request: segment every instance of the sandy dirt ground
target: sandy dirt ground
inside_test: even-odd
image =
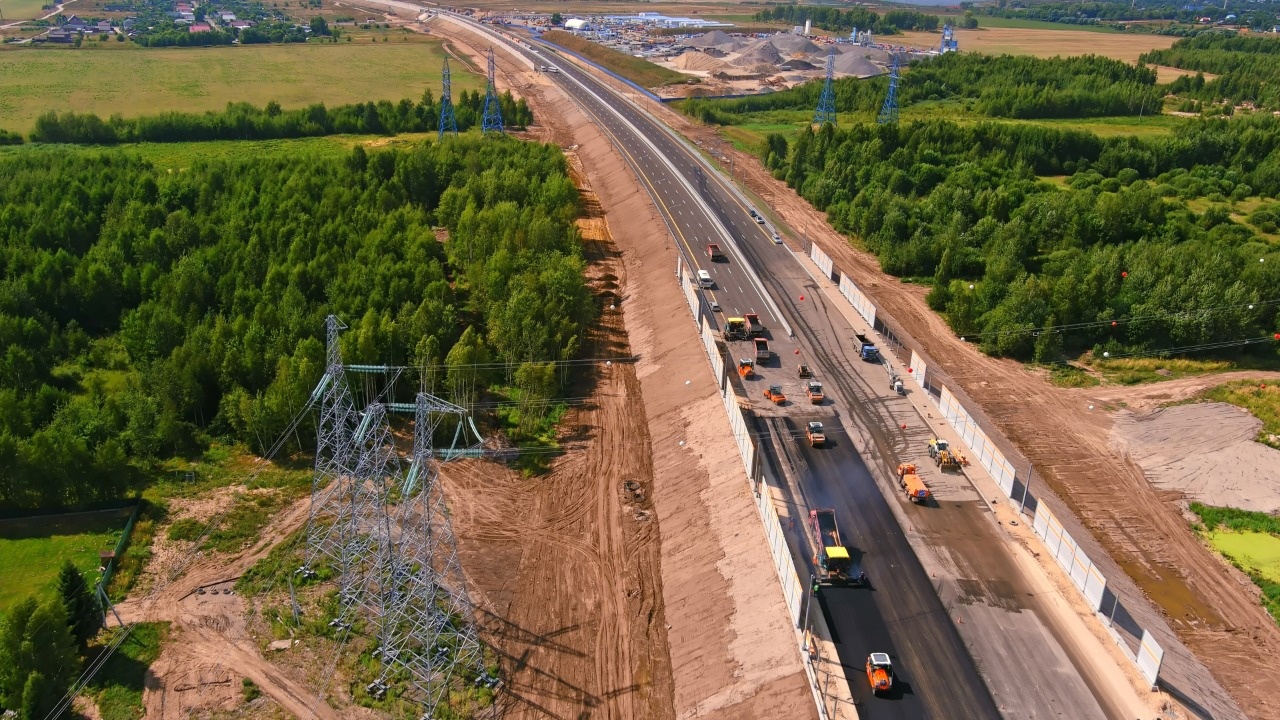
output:
[[[658,523],[652,510],[653,468],[635,364],[621,362],[598,366],[575,383],[568,395],[588,399],[571,407],[561,426],[561,444],[577,448],[556,459],[549,474],[528,478],[493,462],[468,462],[444,467],[442,474],[469,580],[483,593],[482,637],[504,657],[504,690],[510,702],[506,717],[599,717],[635,719],[674,717],[671,673],[662,601]],[[587,357],[629,357],[619,302],[626,289],[625,271],[596,201],[589,191],[583,192],[589,216],[579,223],[590,260],[588,279],[601,308],[600,318],[583,349]]]
[[[682,295],[673,277],[676,252],[648,197],[606,139],[560,91],[503,52],[496,53],[503,83],[530,100],[536,117],[556,119],[553,140],[576,153],[607,220],[621,258],[619,301],[631,349],[640,359],[633,369],[641,392],[628,402],[630,413],[641,413],[647,429],[652,485],[644,485],[643,466],[609,468],[610,478],[598,491],[620,499],[620,483],[632,479],[648,491],[660,539],[662,605],[669,645],[675,716],[739,719],[816,716],[776,575],[723,409]],[[431,32],[453,38],[461,48],[469,32],[449,23],[436,23]],[[596,431],[621,443],[635,443],[638,437],[603,428]],[[629,373],[633,368],[614,366],[613,373]],[[603,376],[607,388],[619,382]]]
[[[1183,493],[1187,499],[1210,504],[1270,513],[1280,510],[1280,451],[1255,441],[1263,423],[1245,410],[1224,403],[1198,403],[1175,406],[1141,414],[1128,411],[1118,412],[1113,430],[1113,444],[1119,454],[1139,465],[1149,480],[1159,488]]]
[[[858,250],[829,226],[824,215],[766,172],[754,156],[731,149],[738,176],[796,235],[785,240],[805,252],[804,240],[815,240],[856,283],[934,358],[944,358],[939,367],[977,401],[1004,434],[1034,463],[1038,480],[1043,477],[1168,622],[1180,638],[1251,717],[1280,715],[1275,695],[1280,689],[1280,667],[1266,659],[1280,653],[1280,629],[1257,602],[1256,591],[1240,573],[1229,568],[1190,531],[1176,495],[1152,487],[1136,465],[1125,463],[1110,446],[1114,412],[1088,409],[1089,397],[1106,394],[1118,401],[1129,391],[1144,397],[1145,388],[1092,388],[1081,391],[1058,388],[1015,362],[984,357],[973,345],[960,341],[924,301],[925,290],[882,273],[876,257]],[[650,109],[706,147],[726,148],[715,130],[693,124],[670,109],[649,104]],[[1166,675],[1185,685],[1195,682],[1194,661],[1172,650],[1165,658]],[[1213,712],[1235,713],[1229,702]]]
[[[187,554],[187,562],[162,561],[161,565],[150,564],[144,572],[154,577],[151,591],[118,604],[117,611],[124,621],[170,621],[171,637],[146,675],[144,698],[148,718],[169,720],[189,717],[192,713],[231,709],[240,701],[241,679],[248,677],[270,698],[295,717],[337,719],[341,716],[311,690],[263,658],[246,630],[244,600],[230,590],[234,580],[286,537],[306,523],[310,499],[302,499],[287,508],[252,547],[231,556]]]

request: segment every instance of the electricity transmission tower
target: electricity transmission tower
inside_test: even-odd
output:
[[[482,132],[486,133],[493,131],[504,134],[504,129],[499,99],[496,89],[495,70],[495,61],[492,46],[488,50],[487,73],[487,86],[483,109]]]
[[[891,66],[888,93],[880,111],[878,118],[878,124],[897,123],[899,112],[897,93],[899,77],[899,56],[894,53]]]
[[[833,85],[834,61],[834,52],[827,55],[825,71],[825,79],[817,110],[814,119],[814,124],[820,127],[829,123],[836,126],[837,122]]]
[[[352,634],[367,634],[373,643],[372,659],[378,676],[364,688],[373,697],[382,698],[392,689],[423,706],[423,718],[434,717],[466,683],[496,687],[499,680],[485,672],[484,653],[473,624],[473,609],[461,571],[456,545],[438,476],[438,465],[455,457],[479,455],[480,436],[466,409],[419,391],[412,403],[395,402],[392,396],[402,367],[342,365],[338,339],[345,326],[332,315],[327,321],[327,369],[311,397],[320,407],[311,509],[306,531],[306,557],[296,574],[314,578],[322,567],[337,581],[339,607],[329,622],[343,645]],[[358,411],[349,379],[351,375],[390,377],[384,388]],[[413,447],[405,454],[399,447],[388,416],[392,413],[410,413],[414,419]],[[447,420],[453,429],[453,441],[449,448],[436,448],[433,442]]]
[[[450,69],[446,56],[443,63],[443,80],[442,99],[439,123],[439,132],[438,139],[443,139],[446,132],[451,132],[455,137],[458,133],[454,108],[451,97],[451,84]]]

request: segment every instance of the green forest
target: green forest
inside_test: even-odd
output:
[[[371,134],[392,135],[400,133],[433,132],[438,130],[441,104],[428,89],[417,103],[407,99],[394,104],[389,101],[360,103],[327,108],[322,102],[294,110],[284,110],[274,100],[261,109],[247,103],[229,103],[224,111],[197,114],[173,112],[133,118],[114,115],[105,121],[93,113],[47,112],[38,118],[29,139],[36,143],[107,144],[149,142],[178,142],[220,140],[259,140],[324,136],[338,134]],[[454,104],[456,123],[460,132],[479,126],[483,112],[484,94],[463,90]],[[507,126],[524,128],[534,120],[525,99],[514,99],[508,90],[499,96],[500,111]],[[24,140],[20,135],[0,130],[0,144],[19,144]]]
[[[1072,118],[1150,114],[1159,110],[1163,91],[1157,85],[1154,71],[1107,58],[1095,56],[1043,59],[1026,56],[991,56],[974,53],[948,53],[912,64],[899,82],[899,102],[903,106],[929,101],[956,101],[972,111],[991,117],[1014,118]],[[823,83],[810,82],[786,91],[729,100],[689,99],[682,104],[684,112],[705,122],[726,125],[736,123],[742,113],[776,110],[808,110],[816,107]],[[843,78],[833,83],[838,108],[841,112],[856,111],[874,112],[884,100],[889,80],[882,77],[871,80]]]
[[[791,5],[778,5],[772,8],[757,12],[752,18],[758,22],[785,22],[801,26],[807,19],[816,27],[833,32],[851,32],[855,27],[859,30],[871,30],[874,34],[889,35],[911,30],[936,32],[942,24],[938,16],[925,14],[910,10],[890,10],[882,16],[864,8],[854,8],[847,10],[826,6]]]
[[[1132,137],[1100,138],[1092,134],[1021,123],[957,123],[943,120],[803,131],[793,143],[774,133],[760,150],[768,168],[825,213],[835,228],[857,238],[879,257],[886,272],[931,282],[930,305],[944,314],[956,333],[981,343],[987,352],[1040,361],[1056,361],[1064,351],[1146,352],[1264,338],[1276,330],[1280,296],[1280,251],[1220,206],[1197,212],[1187,202],[1202,198],[1223,202],[1280,196],[1280,118],[1261,115],[1230,120],[1206,120],[1188,124],[1169,137],[1141,140]],[[1280,202],[1262,203],[1254,213],[1273,228]],[[1045,176],[1066,176],[1061,184],[1044,180]]]
[[[72,505],[119,497],[164,458],[198,452],[219,437],[264,451],[304,406],[324,366],[323,319],[333,313],[348,323],[342,346],[347,362],[422,365],[441,393],[467,404],[495,386],[527,400],[550,399],[565,378],[550,364],[575,357],[596,308],[583,280],[583,257],[574,221],[579,201],[561,153],[551,146],[464,135],[403,150],[366,151],[359,146],[342,158],[239,159],[202,162],[180,172],[164,172],[125,152],[49,149],[0,158],[0,349],[0,508],[15,509]],[[305,422],[286,453],[311,442]]]
[[[1262,109],[1280,110],[1280,36],[1239,36],[1234,31],[1224,30],[1182,39],[1166,50],[1152,50],[1139,57],[1140,62],[1158,64],[1218,76],[1208,80],[1202,75],[1179,77],[1167,87],[1167,91],[1181,97],[1205,103],[1251,103]]]

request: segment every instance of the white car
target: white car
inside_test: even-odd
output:
[[[780,245],[784,243],[778,232],[774,231],[772,234],[772,239],[774,243]]]
[[[699,270],[697,273],[698,282],[701,287],[708,288],[714,286],[714,281],[707,270]]]

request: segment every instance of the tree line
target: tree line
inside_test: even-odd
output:
[[[229,103],[225,110],[200,114],[174,112],[130,118],[115,114],[105,121],[93,113],[47,112],[38,117],[29,138],[33,142],[87,144],[279,139],[346,134],[393,134],[437,131],[441,106],[429,89],[417,103],[410,100],[369,102],[328,108],[322,103],[287,111],[274,101],[261,108],[245,103]],[[455,115],[460,132],[480,125],[483,113],[484,93],[463,90],[455,103]],[[515,100],[508,91],[498,96],[505,124],[520,128],[533,122],[532,114],[524,99]]]
[[[335,313],[352,327],[342,338],[347,362],[422,366],[436,391],[471,404],[495,384],[515,387],[523,397],[548,400],[566,377],[542,369],[575,356],[596,308],[582,277],[583,259],[574,221],[579,199],[560,152],[550,146],[465,136],[404,151],[365,152],[359,145],[343,160],[315,158],[217,160],[171,174],[120,151],[25,153],[0,159],[0,277],[0,508],[36,508],[118,498],[164,457],[200,450],[217,437],[265,451],[306,403],[324,367],[323,318]],[[308,448],[314,439],[304,422],[285,452]]]
[[[43,602],[32,596],[20,601],[0,622],[0,716],[7,710],[13,712],[17,720],[44,720],[62,699],[76,677],[89,650],[88,644],[102,626],[102,609],[83,575],[67,560],[59,572],[57,596]]]
[[[758,22],[784,22],[801,26],[807,21],[812,21],[813,26],[832,32],[850,32],[855,28],[883,35],[897,34],[903,31],[917,30],[933,32],[940,28],[941,22],[938,16],[907,10],[891,10],[882,16],[864,8],[854,8],[846,10],[826,6],[778,5],[772,8],[759,11],[752,18]]]
[[[1168,92],[1203,102],[1214,103],[1226,101],[1233,104],[1251,102],[1263,109],[1280,109],[1280,38],[1263,36],[1240,36],[1232,31],[1217,31],[1178,40],[1169,49],[1149,51],[1140,56],[1139,62],[1163,65],[1219,76],[1207,81],[1202,75],[1179,77],[1168,86]]]
[[[1045,59],[1026,56],[992,56],[976,53],[949,53],[912,63],[899,82],[899,104],[904,107],[924,101],[961,100],[972,110],[991,117],[1022,118],[1069,118],[1148,114],[1159,111],[1163,92],[1156,84],[1155,72],[1148,68],[1093,55]],[[734,124],[742,113],[776,110],[810,110],[816,106],[822,87],[821,79],[784,91],[729,100],[690,99],[682,102],[683,111],[710,124]],[[887,91],[887,78],[868,79],[842,78],[833,84],[838,112],[874,112],[880,107]]]
[[[1150,351],[1259,337],[1276,331],[1280,292],[1280,252],[1219,206],[1196,213],[1185,201],[1199,196],[1219,201],[1280,194],[1280,117],[1255,117],[1192,123],[1166,138],[1099,138],[1093,134],[1018,123],[959,124],[942,120],[802,131],[793,143],[773,133],[759,150],[770,170],[826,214],[837,231],[856,237],[880,258],[884,271],[930,283],[929,304],[943,314],[957,334],[976,340],[986,352],[1042,361],[1056,360],[1066,350]],[[1067,176],[1062,185],[1043,181],[1044,176]]]

